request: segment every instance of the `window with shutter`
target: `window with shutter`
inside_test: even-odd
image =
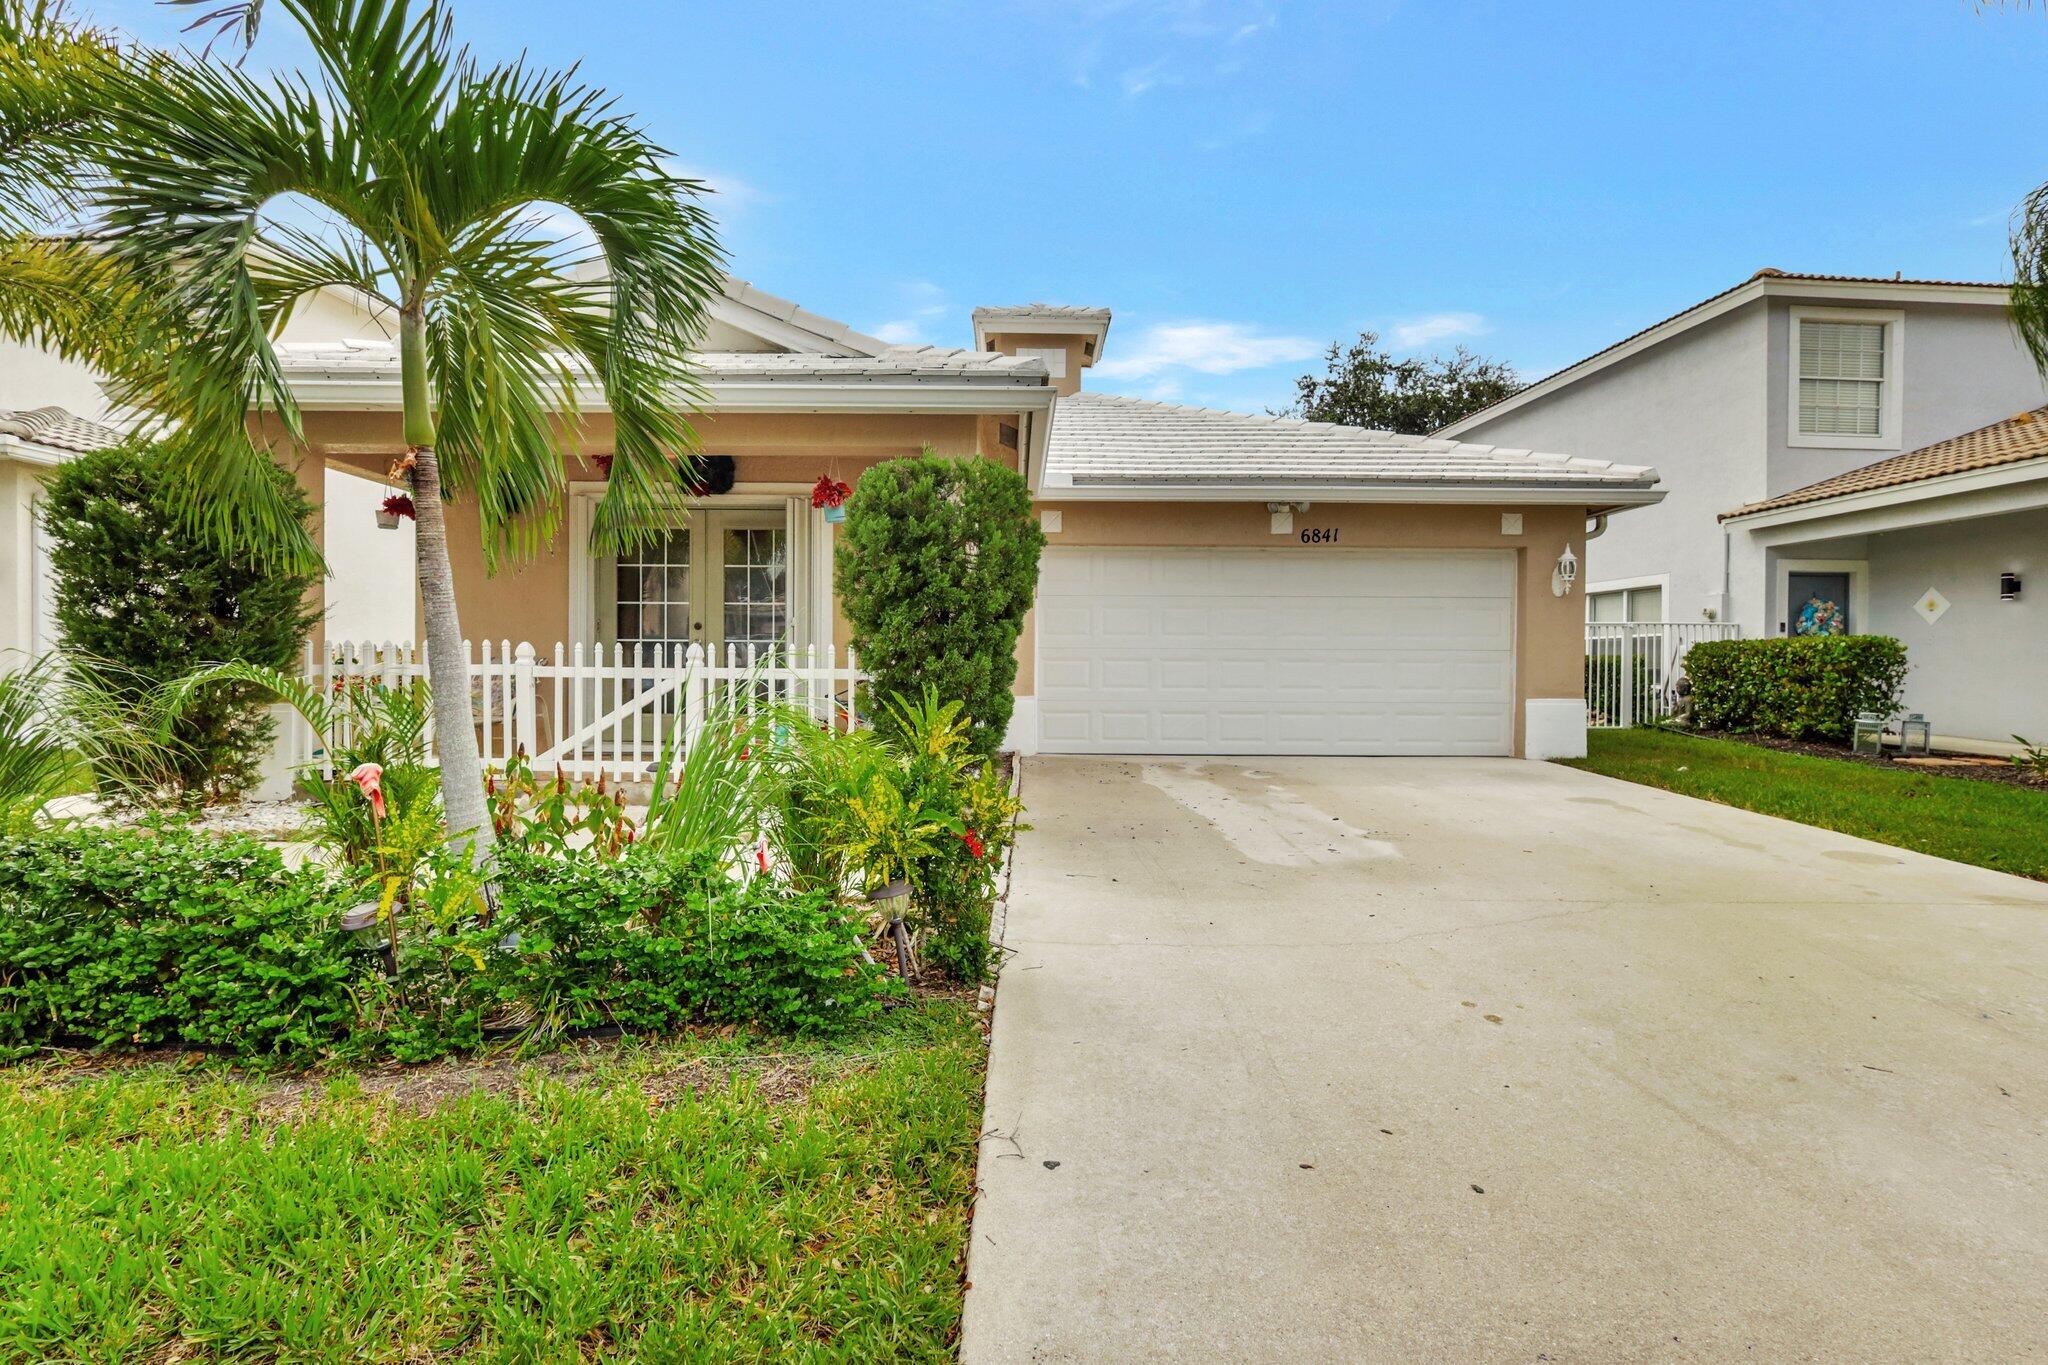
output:
[[[1798,323],[1797,347],[1798,383],[1798,431],[1804,435],[1877,437],[1882,434],[1886,372],[1886,323],[1802,319]]]

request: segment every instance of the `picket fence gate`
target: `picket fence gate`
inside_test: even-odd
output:
[[[696,643],[557,645],[544,657],[530,642],[466,642],[472,713],[483,762],[488,770],[523,752],[537,774],[560,770],[578,778],[647,779],[678,723],[684,749],[702,729],[706,716],[726,707],[750,712],[775,702],[800,708],[821,723],[849,733],[859,725],[859,686],[868,680],[850,647],[841,658],[833,648],[732,645],[716,652]],[[304,679],[323,696],[336,697],[352,686],[399,686],[428,677],[426,648],[413,642],[328,642],[324,649],[307,646]],[[339,719],[336,734],[322,736],[295,714],[285,719],[281,747],[292,767],[318,767],[323,776],[333,776],[332,747],[349,742],[348,720]]]

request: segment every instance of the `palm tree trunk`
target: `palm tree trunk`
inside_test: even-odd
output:
[[[446,828],[453,842],[487,856],[495,840],[488,813],[470,695],[468,660],[461,632],[446,534],[446,516],[435,446],[436,431],[428,379],[424,315],[416,305],[402,311],[400,319],[401,378],[405,441],[414,464],[413,483],[416,524],[416,572],[425,626],[429,675]]]
[[[470,843],[480,854],[487,854],[494,841],[487,809],[471,699],[468,663],[458,615],[437,460],[432,446],[413,447],[416,525],[416,568],[424,619],[446,829],[457,843]]]

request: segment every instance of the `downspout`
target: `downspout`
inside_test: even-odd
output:
[[[1605,533],[1608,524],[1609,514],[1601,513],[1590,517],[1583,537],[1587,541],[1597,538]]]

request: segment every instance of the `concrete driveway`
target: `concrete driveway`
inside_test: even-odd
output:
[[[1026,766],[1031,831],[1019,845],[994,1034],[963,1351],[967,1360],[2013,1360],[2048,1355],[2048,887],[1549,765],[1501,760],[1037,760]]]

